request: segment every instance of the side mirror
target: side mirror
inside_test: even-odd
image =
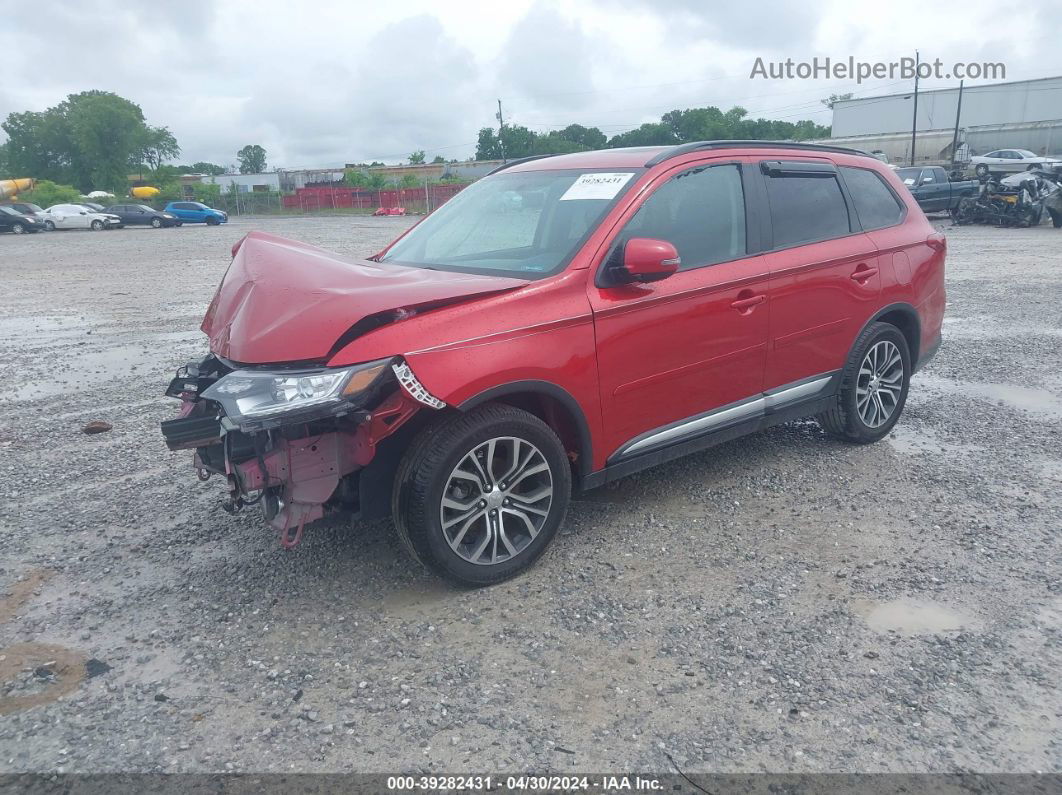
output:
[[[621,281],[642,283],[658,281],[674,274],[678,269],[681,263],[679,255],[673,244],[663,240],[647,238],[632,238],[626,242],[623,250],[622,264],[618,269]]]

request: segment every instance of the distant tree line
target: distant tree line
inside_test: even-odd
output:
[[[536,155],[556,154],[605,148],[636,146],[670,145],[703,140],[807,140],[830,137],[830,128],[808,120],[793,122],[763,119],[749,119],[746,109],[736,106],[725,112],[714,106],[681,110],[674,110],[664,114],[659,122],[651,122],[609,138],[598,128],[572,124],[560,130],[537,133],[521,125],[505,126],[500,133],[493,128],[482,128],[479,132],[476,154],[476,160],[492,160],[504,157],[512,159]]]
[[[241,173],[256,173],[266,169],[266,150],[258,144],[248,144],[235,154],[240,165],[229,167],[203,161],[175,167],[166,164],[181,155],[181,149],[169,128],[149,126],[139,105],[110,92],[94,90],[70,95],[62,102],[41,112],[30,111],[10,113],[0,125],[9,139],[0,146],[0,178],[26,176],[61,186],[70,186],[84,193],[100,189],[124,195],[130,174],[142,175],[146,181],[157,182],[187,173],[219,175],[238,168]]]

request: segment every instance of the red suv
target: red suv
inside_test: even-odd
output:
[[[318,248],[257,231],[244,236],[202,323],[212,353],[180,369],[166,393],[183,400],[180,417],[161,423],[170,448],[193,448],[200,477],[220,476],[227,482],[229,511],[257,502],[286,547],[299,542],[305,525],[334,509],[369,519],[391,515],[408,552],[433,570],[462,584],[485,585],[509,577],[537,560],[562,524],[572,491],[593,488],[656,464],[793,418],[814,416],[830,434],[859,444],[880,440],[900,418],[911,377],[938,349],[945,302],[945,242],[892,171],[866,153],[819,145],[724,141],[579,153],[511,162],[463,191],[377,255],[361,260],[340,258]]]

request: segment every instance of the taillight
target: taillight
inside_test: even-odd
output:
[[[947,247],[946,238],[944,234],[939,232],[936,232],[931,234],[927,237],[926,242],[930,247],[939,252],[945,252]]]

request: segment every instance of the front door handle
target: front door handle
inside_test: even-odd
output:
[[[768,300],[766,294],[758,294],[733,301],[730,305],[732,308],[742,313],[746,313],[750,311],[756,306]]]
[[[853,280],[861,284],[872,277],[878,274],[878,268],[874,267],[870,267],[862,263],[850,277]]]

